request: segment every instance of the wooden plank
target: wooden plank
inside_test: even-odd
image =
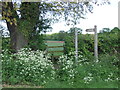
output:
[[[63,46],[65,44],[63,43],[46,43],[47,46]]]
[[[46,43],[64,43],[64,41],[46,41]]]
[[[94,32],[94,29],[86,29],[86,32]]]
[[[48,48],[54,48],[63,47],[65,46],[48,46]]]
[[[61,57],[59,56],[52,56],[56,58]]]
[[[53,52],[65,52],[63,51],[48,51],[48,53]]]
[[[47,48],[47,51],[63,51],[65,49],[63,48]]]

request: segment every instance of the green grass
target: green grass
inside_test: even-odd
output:
[[[93,82],[89,84],[81,83],[77,83],[73,85],[69,85],[68,82],[64,82],[66,81],[62,82],[64,81],[53,80],[55,81],[51,81],[47,83],[43,86],[37,86],[23,85],[3,85],[3,88],[118,88],[118,85],[120,85],[116,82],[105,82],[103,81]]]
[[[48,88],[70,88],[72,87],[65,82],[61,82],[56,80],[55,81],[49,82],[43,87]]]
[[[93,82],[89,84],[81,83],[77,83],[73,85],[70,85],[66,82],[62,82],[55,80],[57,81],[50,82],[48,83],[43,87],[48,88],[118,88],[118,83],[116,82],[105,82],[103,81]]]
[[[89,87],[92,88],[118,88],[118,84],[115,82],[105,82],[101,81],[103,82],[98,82],[90,84]]]

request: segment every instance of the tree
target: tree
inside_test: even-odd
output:
[[[59,31],[58,36],[59,40],[64,41],[66,36],[66,32],[64,30],[60,30],[62,31]]]
[[[104,33],[107,32],[105,33],[110,32],[110,29],[108,28],[102,28],[104,29],[100,30],[100,33]]]
[[[28,45],[31,39],[33,40],[36,37],[34,36],[38,36],[39,33],[43,30],[49,28],[49,25],[44,24],[49,22],[46,20],[48,19],[39,19],[40,17],[39,18],[41,11],[40,13],[40,9],[39,7],[41,3],[37,2],[39,3],[27,2],[22,2],[21,6],[20,4],[19,6],[19,9],[17,9],[18,6],[14,6],[16,5],[16,3],[8,2],[4,2],[3,5],[3,13],[2,11],[3,19],[5,19],[6,20],[7,26],[10,33],[11,43],[11,48],[16,51],[15,52],[19,50],[19,49],[24,47]],[[20,14],[16,13],[19,12]]]
[[[15,49],[15,52],[19,50],[21,48],[27,45],[28,43],[28,32],[30,28],[31,30],[34,26],[34,23],[37,23],[33,21],[34,22],[30,22],[30,17],[34,16],[30,14],[34,11],[33,10],[29,10],[29,9],[33,9],[34,7],[29,8],[29,6],[32,4],[30,3],[22,3],[22,6],[20,6],[21,14],[20,12],[21,17],[19,17],[18,13],[17,13],[15,5],[16,5],[16,3],[8,2],[3,2],[3,10],[2,15],[4,20],[5,18],[7,25],[8,29],[10,33],[11,43],[11,47],[14,51]],[[38,14],[35,14],[35,16],[36,18]],[[32,23],[33,25],[33,27],[29,27],[31,26]],[[38,7],[36,6],[40,6],[36,4],[35,6]],[[35,11],[37,10],[39,9],[35,9]],[[28,7],[26,7],[27,5]],[[24,9],[25,8],[27,9]]]
[[[69,34],[74,35],[76,29],[79,35],[80,34],[82,33],[82,29],[75,27],[74,28],[70,28],[70,30],[68,32]]]
[[[55,21],[56,18],[57,20],[59,19],[55,16],[63,16],[64,14],[64,20],[65,18],[66,22],[74,22],[72,23],[77,24],[78,20],[84,16],[87,11],[92,11],[92,5],[89,3],[92,1],[88,2],[86,0],[78,3],[74,2],[47,2],[43,1],[39,2],[21,2],[20,6],[19,4],[18,6],[16,2],[1,2],[3,3],[2,8],[3,6],[2,16],[4,20],[5,18],[7,25],[8,29],[10,33],[11,43],[11,48],[17,51],[21,48],[27,45],[28,45],[29,39],[32,35],[33,37],[33,32],[35,33],[37,30],[38,27],[40,32],[41,31],[43,30],[39,28],[39,27],[41,23],[40,22],[41,19],[46,18],[50,19],[50,20],[52,19],[46,16],[49,14],[54,16],[52,20]],[[96,0],[93,0],[92,3],[96,3]],[[106,2],[105,0],[102,1]]]

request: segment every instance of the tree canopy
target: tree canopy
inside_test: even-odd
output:
[[[22,0],[24,1],[17,3],[19,2],[13,1],[15,2],[2,2],[2,19],[6,20],[7,26],[10,33],[11,41],[11,45],[12,49],[15,49],[16,51],[25,46],[28,44],[30,39],[41,32],[42,31],[46,32],[47,29],[51,27],[50,26],[51,23],[60,21],[60,19],[65,20],[67,25],[75,25],[80,22],[80,18],[84,18],[84,15],[88,12],[92,12],[93,6],[93,4],[99,5],[99,1],[97,0],[93,0],[89,1],[85,0],[79,1],[78,2],[74,1],[73,2],[69,1],[67,2],[62,0],[58,2],[54,1],[49,2],[51,1],[32,2],[25,2],[25,0]],[[102,4],[109,3],[108,0],[102,0],[100,3]]]

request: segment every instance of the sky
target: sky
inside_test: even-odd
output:
[[[86,34],[85,30],[90,28],[94,28],[94,25],[97,25],[97,29],[99,33],[99,30],[102,30],[102,28],[108,28],[113,29],[114,27],[118,27],[118,3],[120,0],[110,0],[111,4],[109,5],[105,4],[107,5],[99,6],[94,6],[93,13],[88,13],[86,17],[86,19],[82,19],[80,20],[80,24],[76,25],[76,27],[81,28],[83,30],[83,34]],[[61,30],[67,31],[73,26],[65,26],[65,22],[60,22],[62,23],[56,23],[52,25],[52,32],[47,32],[47,34],[50,34],[59,32]],[[5,26],[6,26],[5,23],[0,23],[1,24]]]
[[[86,34],[85,30],[90,28],[94,28],[94,25],[97,25],[97,29],[99,33],[99,30],[102,30],[102,28],[108,28],[113,29],[114,27],[118,27],[118,3],[120,0],[110,0],[111,4],[109,5],[105,4],[107,5],[99,6],[94,6],[93,13],[88,13],[86,17],[87,17],[86,19],[82,19],[80,20],[80,24],[76,25],[76,27],[81,28],[83,30],[83,34]],[[48,32],[47,34],[56,33],[60,31],[61,30],[67,31],[73,26],[65,26],[65,22],[60,22],[62,23],[57,23],[53,25],[52,26],[53,29],[52,32]]]

